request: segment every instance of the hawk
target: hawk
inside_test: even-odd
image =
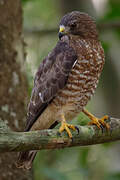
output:
[[[41,63],[37,72],[35,76],[34,85],[31,96],[30,102],[28,108],[27,121],[25,131],[29,131],[46,129],[53,128],[59,123],[61,123],[59,130],[60,133],[65,130],[70,138],[73,138],[70,129],[76,130],[75,126],[67,123],[69,122],[81,112],[85,113],[91,120],[89,123],[90,125],[95,124],[98,128],[105,127],[109,130],[109,126],[104,120],[108,118],[108,116],[105,116],[100,119],[97,118],[90,113],[84,108],[94,93],[97,86],[100,75],[103,68],[104,62],[104,51],[99,41],[95,23],[94,21],[88,14],[77,11],[72,12],[67,14],[62,18],[60,22],[59,39],[56,46]],[[27,169],[31,168],[32,162],[35,156],[37,151],[30,151],[28,152],[20,152],[18,159],[17,166]]]

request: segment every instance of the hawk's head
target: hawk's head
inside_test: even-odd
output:
[[[69,35],[80,36],[82,38],[92,38],[96,39],[98,35],[96,29],[96,25],[94,21],[88,14],[77,11],[72,11],[74,12],[69,13],[64,16],[63,17],[60,22],[59,38],[61,39],[62,36],[66,35],[71,36]]]

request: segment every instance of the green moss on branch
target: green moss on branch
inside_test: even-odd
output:
[[[34,131],[26,132],[16,132],[10,131],[6,129],[6,132],[3,127],[5,126],[1,125],[1,120],[0,123],[1,130],[0,133],[0,152],[20,151],[32,150],[51,149],[56,149],[68,147],[79,146],[83,146],[97,144],[108,142],[112,142],[115,141],[120,140],[120,119],[112,118],[110,118],[110,122],[109,122],[111,129],[109,132],[105,130],[103,133],[97,127],[93,126],[77,126],[79,129],[79,135],[76,130],[76,132],[73,132],[72,130],[73,140],[69,139],[66,133],[62,133],[62,135],[59,135],[57,129],[49,130]]]

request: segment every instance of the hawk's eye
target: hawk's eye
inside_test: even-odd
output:
[[[71,29],[73,29],[78,25],[74,22],[70,24]]]

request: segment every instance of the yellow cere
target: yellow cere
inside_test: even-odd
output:
[[[60,32],[64,32],[65,31],[65,27],[62,25],[61,24],[59,31]]]

